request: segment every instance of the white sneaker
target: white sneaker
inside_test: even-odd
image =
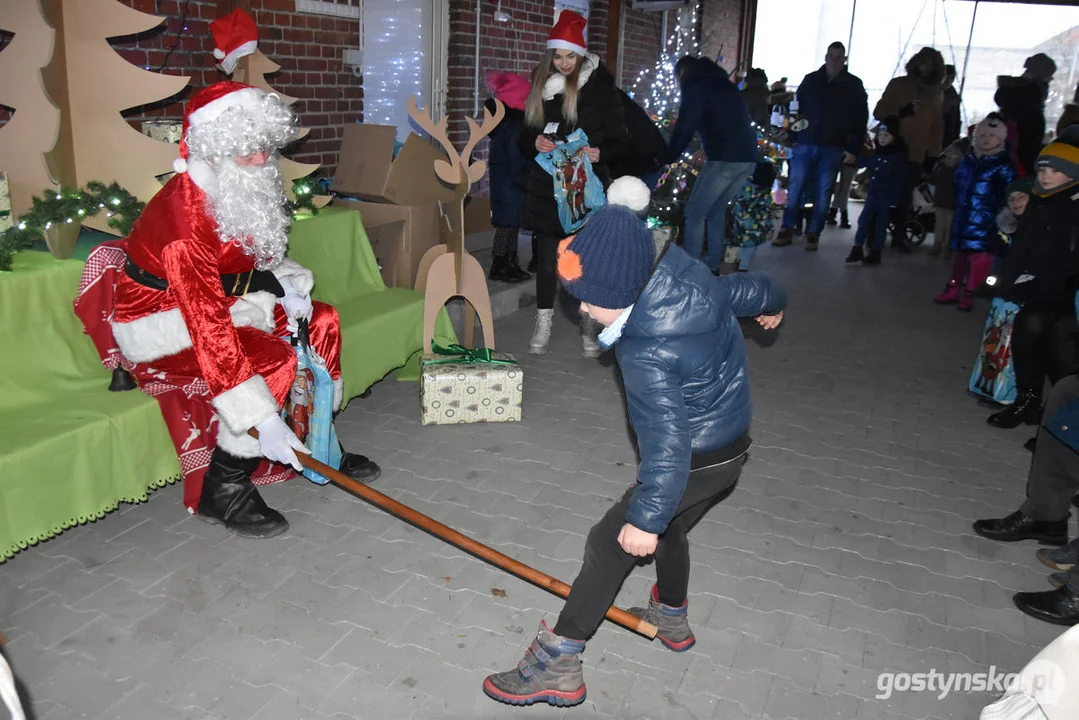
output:
[[[549,344],[552,326],[554,309],[538,309],[533,335],[530,342],[529,353],[539,355],[546,354]]]
[[[598,342],[597,337],[599,330],[597,322],[586,316],[582,316],[580,324],[584,357],[592,359],[600,357],[602,349]]]

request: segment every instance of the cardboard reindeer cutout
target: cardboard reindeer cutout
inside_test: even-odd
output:
[[[425,295],[423,352],[430,352],[436,317],[447,301],[460,295],[466,302],[464,343],[468,347],[473,347],[474,322],[478,313],[484,338],[484,348],[495,349],[493,322],[486,276],[478,261],[464,249],[464,201],[472,185],[484,176],[487,164],[482,160],[470,163],[471,156],[480,141],[498,126],[504,116],[504,105],[497,101],[494,116],[485,108],[483,124],[479,125],[470,117],[466,119],[469,129],[469,138],[460,154],[448,138],[446,117],[435,124],[426,112],[417,110],[415,97],[410,97],[407,104],[410,117],[445,149],[450,161],[438,159],[434,163],[435,174],[444,182],[456,188],[456,196],[452,202],[442,203],[443,216],[449,223],[449,232],[445,243],[432,247],[422,258],[418,266],[416,289]]]

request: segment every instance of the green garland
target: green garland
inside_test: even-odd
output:
[[[35,241],[44,240],[45,233],[53,224],[72,223],[105,211],[109,214],[108,225],[125,236],[130,233],[134,222],[146,205],[115,182],[107,185],[93,180],[82,191],[65,188],[58,191],[46,189],[40,197],[34,196],[30,212],[14,221],[14,226],[0,234],[0,271],[11,271],[13,255],[18,251],[30,247]],[[303,211],[317,215],[318,209],[313,202],[315,181],[304,178],[293,180],[293,193],[296,199],[286,202],[291,216]]]
[[[11,271],[12,257],[17,251],[31,246],[35,241],[44,240],[46,231],[54,224],[80,222],[85,218],[94,216],[105,210],[109,217],[108,225],[124,235],[129,233],[133,223],[144,207],[144,203],[114,182],[108,185],[92,180],[83,190],[63,188],[59,191],[48,189],[44,190],[42,196],[33,198],[30,212],[16,219],[13,226],[0,234],[0,271]]]
[[[309,212],[312,214],[318,214],[318,209],[313,201],[314,193],[314,187],[317,183],[313,180],[308,178],[298,178],[293,181],[292,189],[295,200],[291,200],[287,201],[287,208],[291,217],[301,212]]]

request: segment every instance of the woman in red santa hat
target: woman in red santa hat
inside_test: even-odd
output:
[[[194,513],[246,537],[272,537],[288,530],[284,516],[267,506],[250,480],[262,457],[301,469],[295,452],[308,452],[278,414],[296,374],[296,355],[285,337],[301,318],[310,322],[312,345],[326,361],[335,383],[335,409],[341,404],[339,319],[333,307],[309,299],[314,282],[311,272],[285,257],[289,222],[277,151],[297,136],[296,116],[277,96],[240,83],[222,82],[198,92],[186,107],[176,175],[150,200],[127,239],[127,265],[117,284],[112,332],[123,355],[135,365],[135,376],[154,370],[205,379],[219,420],[217,440]],[[361,456],[345,456],[352,476],[369,481],[378,476],[378,466]],[[248,433],[257,428],[258,440]]]
[[[518,141],[527,158],[553,150],[556,146],[549,136],[564,138],[579,127],[587,136],[591,146],[585,151],[605,189],[611,182],[609,165],[620,159],[626,151],[627,135],[621,98],[612,75],[601,63],[598,56],[587,52],[584,36],[586,19],[571,11],[563,9],[549,37],[546,52],[533,72],[531,88],[526,104],[526,124]],[[536,255],[537,317],[529,353],[546,354],[549,345],[558,280],[556,273],[558,243],[567,236],[560,221],[551,176],[535,161],[530,172],[523,226],[534,233]],[[581,322],[583,349],[585,357],[599,357],[600,348],[596,340],[597,328],[594,322],[582,315]]]

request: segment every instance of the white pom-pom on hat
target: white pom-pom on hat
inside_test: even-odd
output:
[[[650,192],[646,184],[638,178],[633,176],[624,176],[612,181],[607,193],[607,204],[625,206],[636,212],[641,212],[648,208],[650,201]]]
[[[213,55],[217,60],[221,60],[226,57],[226,53],[216,47],[213,51]]]
[[[175,172],[181,174],[186,172],[188,168],[188,164],[186,160],[181,158],[177,158],[173,163],[173,168]]]

